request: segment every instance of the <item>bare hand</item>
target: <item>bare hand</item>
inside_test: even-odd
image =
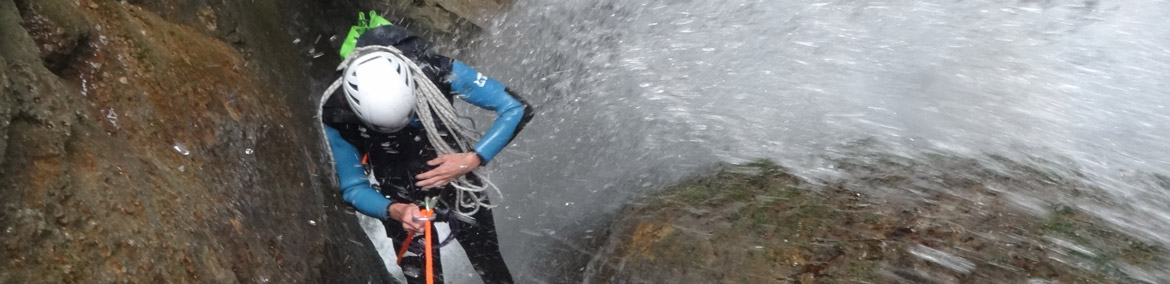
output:
[[[429,165],[437,167],[416,176],[417,181],[416,185],[425,189],[444,186],[448,184],[454,179],[462,176],[478,168],[482,161],[476,153],[463,153],[459,154],[447,154],[431,160],[426,163]]]
[[[415,233],[419,233],[423,231],[425,227],[425,221],[421,219],[422,214],[420,209],[417,205],[408,203],[393,203],[388,207],[388,212],[391,218],[400,222],[405,231]]]

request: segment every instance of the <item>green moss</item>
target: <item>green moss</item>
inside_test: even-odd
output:
[[[750,217],[751,223],[753,227],[758,228],[772,223],[772,216],[774,214],[765,208],[761,207],[757,207],[751,212]]]
[[[686,204],[699,204],[708,201],[713,197],[715,192],[711,190],[706,186],[698,182],[691,183],[681,186],[672,194],[666,197],[667,198],[673,199]]]
[[[851,279],[856,280],[877,279],[879,271],[879,263],[872,261],[866,261],[861,260],[857,261],[850,261],[844,268],[845,276]]]
[[[717,205],[732,201],[750,200],[762,195],[776,195],[788,197],[798,194],[798,190],[792,188],[790,182],[786,182],[787,175],[782,173],[782,168],[770,161],[762,160],[740,165],[722,165],[713,175],[696,177],[682,181],[664,190],[664,198],[670,199],[687,204],[702,204]]]
[[[1072,283],[1126,283],[1139,282],[1126,275],[1126,266],[1154,270],[1164,266],[1164,248],[1136,240],[1106,226],[1092,216],[1067,205],[1054,205],[1050,217],[1038,218],[1008,214],[993,216],[946,211],[962,205],[967,200],[951,200],[944,197],[932,201],[946,206],[914,205],[910,208],[890,208],[846,188],[833,186],[813,190],[798,188],[800,181],[773,163],[761,160],[739,165],[724,165],[711,174],[686,180],[663,190],[663,199],[674,210],[655,210],[653,206],[646,206],[654,214],[667,219],[683,207],[696,212],[710,212],[698,218],[687,217],[680,222],[698,222],[683,225],[700,229],[713,219],[726,223],[706,237],[676,233],[662,240],[655,248],[663,256],[677,257],[673,267],[703,267],[707,260],[696,256],[702,243],[711,242],[717,261],[746,264],[741,267],[730,268],[726,273],[760,275],[759,271],[773,271],[790,282],[801,273],[812,273],[817,283],[881,282],[885,274],[881,267],[905,267],[921,265],[925,261],[908,255],[906,248],[921,245],[936,247],[956,247],[955,255],[976,262],[981,272],[961,276],[961,280],[973,283],[999,283],[1003,281],[1035,278]],[[1076,245],[1067,248],[1054,244],[1048,237]],[[988,239],[996,235],[1025,236],[1023,240],[1010,238]],[[792,266],[793,258],[802,258],[803,265]],[[744,248],[747,244],[763,246],[764,250]],[[761,280],[750,276],[745,282]],[[661,258],[655,261],[661,264],[668,262]]]
[[[881,217],[880,215],[871,213],[866,213],[863,222],[870,225],[880,225]]]
[[[1075,249],[1063,249],[1063,253],[1074,256],[1087,264],[1092,269],[1089,273],[1077,278],[1085,282],[1094,283],[1106,282],[1110,279],[1116,279],[1128,283],[1138,281],[1128,276],[1121,268],[1121,263],[1127,263],[1140,268],[1152,268],[1161,261],[1161,256],[1165,250],[1159,246],[1153,245],[1137,240],[1101,225],[1084,220],[1088,217],[1072,206],[1061,204],[1054,206],[1054,214],[1040,225],[1039,231],[1046,235],[1050,235],[1062,239],[1091,252],[1091,255]]]
[[[1052,207],[1054,213],[1041,224],[1041,230],[1048,234],[1053,234],[1063,238],[1071,238],[1081,240],[1080,232],[1083,232],[1082,224],[1075,219],[1079,213],[1075,208],[1062,204],[1058,204]]]

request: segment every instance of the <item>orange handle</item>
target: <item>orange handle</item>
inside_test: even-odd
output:
[[[425,241],[425,256],[427,284],[433,284],[434,275],[433,274],[432,245],[431,240],[432,240],[431,217],[433,214],[433,209],[422,210],[422,216],[428,220],[425,223],[424,235]]]

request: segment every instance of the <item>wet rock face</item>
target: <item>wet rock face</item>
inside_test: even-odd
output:
[[[1167,269],[1165,249],[1104,226],[1104,222],[1068,206],[1055,205],[1046,216],[1033,216],[1007,206],[995,193],[973,182],[987,177],[971,178],[965,174],[985,175],[990,173],[969,168],[935,177],[953,185],[954,195],[940,194],[925,202],[887,201],[861,194],[840,184],[811,187],[768,161],[727,167],[712,174],[684,181],[652,197],[625,208],[609,229],[611,235],[588,266],[587,281],[593,283],[1026,283],[1129,283],[1150,282]],[[879,171],[885,179],[868,180],[872,185],[910,187],[913,179],[900,174],[898,169],[866,169]],[[950,165],[963,165],[963,160],[948,158]]]
[[[37,1],[20,0],[14,1],[21,14],[21,24],[36,43],[36,47],[40,50],[41,59],[49,70],[58,74],[82,53],[92,31],[89,23],[77,9],[71,8],[73,2],[61,0],[41,0]]]
[[[15,3],[22,16],[22,25],[33,39],[47,68],[54,72],[59,74],[81,53],[92,32],[90,24],[77,9],[71,9],[72,2],[61,0],[40,0],[36,1],[20,0]]]
[[[380,259],[352,216],[352,210],[338,197],[331,165],[326,161],[314,118],[317,92],[323,88],[311,78],[329,73],[338,59],[319,55],[334,49],[331,35],[346,31],[360,4],[341,1],[226,1],[0,0],[0,91],[0,283],[236,283],[384,283],[389,281]]]

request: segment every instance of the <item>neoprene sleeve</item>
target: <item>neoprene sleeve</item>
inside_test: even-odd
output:
[[[388,218],[387,206],[392,202],[371,187],[360,161],[360,154],[356,148],[344,140],[338,130],[328,126],[324,126],[328,142],[335,164],[335,169],[339,176],[339,181],[342,193],[343,199],[354,206],[360,212],[384,220]]]
[[[486,164],[505,147],[515,134],[524,115],[524,105],[508,93],[503,84],[486,76],[458,60],[454,60],[452,68],[453,77],[450,83],[453,91],[462,99],[472,104],[482,108],[495,111],[498,116],[491,127],[473,148],[483,160],[483,164]]]

